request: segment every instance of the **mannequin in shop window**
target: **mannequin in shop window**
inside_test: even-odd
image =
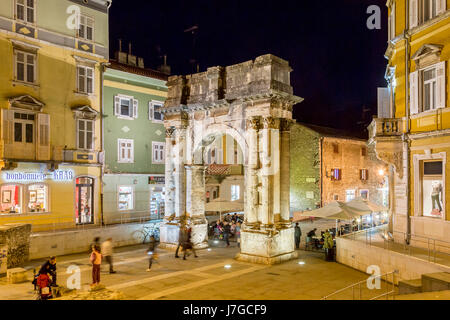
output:
[[[432,191],[431,195],[432,205],[432,214],[439,215],[441,214],[442,210],[442,208],[440,199],[440,195],[442,191],[442,186],[440,182],[435,180],[432,184]]]

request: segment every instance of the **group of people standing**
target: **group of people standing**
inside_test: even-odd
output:
[[[213,227],[213,239],[220,239],[225,241],[228,248],[230,245],[230,238],[235,237],[237,242],[238,247],[240,247],[240,237],[241,225],[242,221],[240,217],[235,213],[232,217],[229,213],[223,220],[217,220]]]

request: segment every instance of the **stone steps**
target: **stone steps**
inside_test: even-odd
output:
[[[404,280],[399,280],[399,295],[412,294],[427,292],[434,292],[439,291],[450,290],[450,273],[446,272],[435,273],[423,274],[420,279]]]

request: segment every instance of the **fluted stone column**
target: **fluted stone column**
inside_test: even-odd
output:
[[[281,181],[280,190],[280,198],[281,220],[284,223],[290,221],[290,131],[293,121],[289,119],[282,119],[280,125],[281,136],[280,159],[280,177]]]
[[[205,216],[205,174],[206,166],[202,165],[185,165],[186,173],[186,207],[187,223],[192,229],[192,237],[191,239],[195,247],[199,249],[208,247],[208,223]]]
[[[260,121],[259,117],[254,117],[247,120],[248,153],[248,161],[245,174],[246,197],[245,208],[245,225],[248,227],[256,226],[258,222],[258,207],[259,203],[258,184],[258,177],[257,173],[259,165],[258,137],[258,133],[260,126]]]
[[[181,126],[170,128],[169,137],[166,138],[166,146],[168,142],[170,147],[166,152],[166,191],[168,194],[165,201],[167,210],[163,221],[160,226],[160,247],[171,249],[176,248],[178,243],[179,231],[180,226],[185,216],[186,203],[185,188],[186,177],[185,176],[185,158],[186,142],[185,138],[186,134],[186,126],[182,125]]]

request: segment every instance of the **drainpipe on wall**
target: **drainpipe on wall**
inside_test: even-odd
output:
[[[410,181],[411,183],[410,164],[410,143],[409,139],[410,127],[410,110],[409,87],[409,78],[410,68],[409,64],[410,58],[410,44],[409,23],[409,5],[410,1],[406,1],[405,14],[405,21],[406,21],[404,34],[405,38],[405,96],[406,132],[402,138],[406,152],[406,174],[407,179],[406,184],[407,211],[406,222],[406,236],[405,240],[408,245],[411,239],[411,215],[410,217],[411,210]]]
[[[320,206],[323,207],[323,178],[324,180],[323,173],[323,137],[320,137]]]

